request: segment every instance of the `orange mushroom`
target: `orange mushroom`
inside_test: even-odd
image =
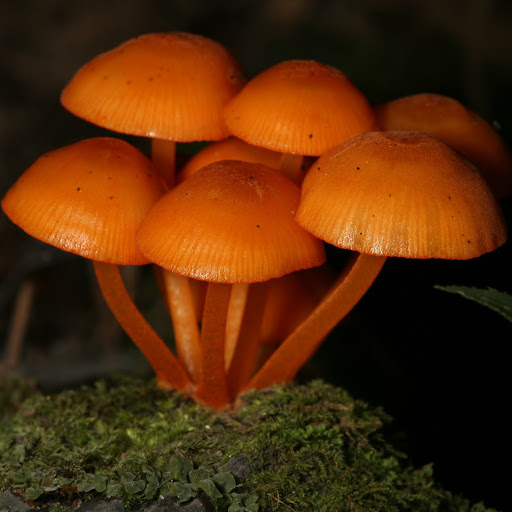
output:
[[[394,130],[417,131],[424,132],[441,140],[476,165],[482,175],[499,199],[512,195],[512,154],[494,127],[474,112],[453,98],[436,94],[420,93],[396,99],[376,106],[374,110],[381,129],[385,131]]]
[[[230,137],[207,145],[190,158],[177,175],[178,182],[182,181],[203,167],[211,163],[223,160],[238,160],[248,162],[259,163],[278,170],[280,165],[281,154],[261,147],[252,145],[240,139],[234,137]]]
[[[62,105],[76,115],[98,125],[118,132],[151,138],[153,162],[170,187],[175,183],[175,142],[223,139],[229,135],[222,116],[223,107],[232,96],[240,90],[245,80],[245,73],[240,64],[224,46],[203,36],[181,32],[146,34],[130,40],[113,49],[94,58],[78,71],[61,94]],[[186,361],[189,357],[183,346],[191,346],[198,333],[191,321],[194,315],[194,298],[188,281],[163,273],[157,276],[161,281],[164,299],[172,317],[178,352]]]
[[[152,138],[152,158],[158,170],[171,187],[174,181],[175,159],[175,141],[183,142],[224,139],[229,134],[222,118],[222,110],[229,99],[240,90],[245,80],[245,73],[240,64],[228,50],[219,43],[202,36],[181,32],[146,34],[130,40],[111,50],[96,57],[87,63],[77,72],[61,94],[61,104],[74,114],[90,122],[118,132]]]
[[[24,172],[1,201],[2,209],[12,221],[31,236],[61,249],[93,260],[96,275],[103,294],[111,310],[127,333],[148,360],[162,384],[180,390],[186,390],[191,384],[188,376],[170,350],[145,320],[129,296],[120,275],[118,265],[141,265],[149,262],[136,245],[135,236],[138,226],[149,210],[165,191],[165,186],[148,159],[139,151],[126,142],[111,138],[92,138],[46,153]]]
[[[214,408],[223,408],[248,379],[256,357],[258,329],[245,330],[246,338],[240,337],[233,359],[231,375],[226,375],[225,350],[226,319],[232,284],[259,283],[301,269],[321,265],[325,259],[323,243],[299,227],[294,218],[300,195],[299,188],[279,172],[259,164],[236,161],[222,161],[208,165],[194,174],[163,196],[152,208],[140,226],[137,235],[139,247],[147,258],[169,271],[192,278],[209,282],[203,317],[201,336],[200,373],[195,399]],[[259,307],[248,308],[254,326],[260,323],[253,318],[263,315],[263,289],[255,286],[253,300]]]
[[[288,60],[267,69],[250,80],[236,96],[231,99],[224,109],[224,118],[231,134],[253,145],[283,153],[281,169],[299,184],[302,180],[301,165],[303,155],[318,156],[360,133],[376,129],[376,121],[371,107],[362,92],[340,71],[330,66],[311,60]]]
[[[459,259],[474,258],[497,248],[506,241],[506,227],[497,200],[475,167],[439,140],[422,133],[421,132],[374,132],[363,134],[326,153],[314,164],[304,180],[301,199],[296,218],[300,225],[319,238],[335,246],[359,253],[320,304],[280,346],[253,378],[246,389],[259,388],[292,379],[303,364],[309,359],[326,335],[354,306],[370,287],[388,257]]]
[[[179,173],[177,177],[179,183],[203,167],[211,163],[223,160],[238,160],[263,164],[275,169],[279,169],[281,154],[261,147],[251,145],[240,139],[231,137],[214,142],[203,148],[188,160]],[[233,354],[239,334],[239,330],[242,324],[242,318],[246,303],[248,299],[249,287],[240,285],[235,287],[232,292],[227,320],[226,351],[226,364],[228,365]],[[189,283],[193,286],[191,291],[196,303],[201,301],[197,298],[204,296],[206,283],[199,284],[193,280]],[[194,325],[189,329],[194,331]]]
[[[303,319],[312,308],[314,301],[311,283],[306,284],[306,276],[311,273],[300,272],[286,275],[279,279],[272,280],[268,283],[265,310],[260,326],[261,336],[260,342],[269,346],[280,343],[284,338],[284,331],[288,334],[299,319]],[[280,166],[281,154],[258,146],[254,146],[233,136],[226,139],[209,144],[193,156],[181,170],[177,180],[181,182],[208,164],[222,160],[240,160],[246,162],[260,163],[277,170]],[[231,294],[229,310],[227,316],[225,347],[225,359],[226,369],[229,369],[235,351],[241,328],[248,329],[251,322],[243,321],[244,310],[252,308],[250,304],[246,307],[249,296],[249,285],[241,285],[234,286]],[[194,285],[194,292],[202,295],[203,291],[196,281],[192,281]],[[327,279],[324,273],[319,276],[318,272],[313,272],[324,284]]]

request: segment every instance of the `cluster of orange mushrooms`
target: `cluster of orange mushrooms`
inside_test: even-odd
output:
[[[221,44],[199,35],[176,32],[142,35],[94,58],[79,70],[62,92],[61,104],[76,116],[115,132],[151,138],[150,158],[124,140],[108,137],[90,138],[45,154],[26,170],[2,199],[2,209],[13,222],[35,238],[93,261],[98,282],[113,314],[150,363],[161,385],[184,392],[198,402],[218,410],[234,404],[241,392],[291,380],[333,328],[368,290],[388,257],[470,259],[494,250],[506,241],[506,228],[498,201],[512,193],[512,158],[505,144],[492,126],[452,98],[431,94],[416,94],[373,107],[341,71],[316,61],[290,60],[274,65],[249,80],[239,62]],[[118,266],[152,264],[173,324],[176,350],[172,351],[141,315],[124,286]],[[325,242],[355,254],[341,275],[333,279],[325,270]],[[211,141],[180,168],[176,166],[176,142]]]

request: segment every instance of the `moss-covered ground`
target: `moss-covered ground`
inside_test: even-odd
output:
[[[47,396],[28,385],[17,381],[0,381],[0,491],[8,490],[21,496],[33,506],[53,508],[64,505],[68,510],[91,497],[101,496],[122,498],[128,507],[169,493],[184,502],[203,491],[212,498],[218,510],[242,511],[365,511],[426,511],[481,512],[488,510],[481,504],[474,504],[439,487],[434,480],[431,466],[412,468],[404,455],[396,451],[383,436],[383,426],[390,420],[385,413],[351,397],[343,390],[316,380],[306,385],[287,385],[247,394],[236,411],[215,412],[199,406],[177,394],[161,391],[153,381],[119,378]],[[228,463],[233,460],[246,461],[242,469]]]

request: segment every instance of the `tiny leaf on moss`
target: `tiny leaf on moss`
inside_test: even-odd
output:
[[[217,500],[223,497],[223,495],[218,489],[212,479],[204,479],[197,482],[198,487],[214,500]]]
[[[215,474],[214,469],[208,466],[202,465],[198,469],[192,470],[188,473],[188,476],[191,484],[199,487],[202,480],[210,479]]]
[[[214,474],[212,478],[217,487],[225,494],[229,494],[235,489],[237,485],[234,476],[230,472],[226,471],[221,471],[218,473]]]
[[[197,490],[194,490],[191,484],[184,483],[180,482],[175,482],[171,487],[169,494],[174,497],[178,498],[179,502],[186,502],[193,498],[197,495]]]
[[[193,470],[193,463],[185,458],[176,456],[172,456],[169,462],[168,470],[170,478],[173,480],[185,483],[188,482],[188,477],[189,473]]]

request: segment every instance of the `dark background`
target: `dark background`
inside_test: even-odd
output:
[[[512,84],[512,4],[504,0],[394,0],[326,1],[312,0],[207,1],[108,0],[22,0],[18,2],[0,1],[0,192],[2,196],[21,172],[43,153],[89,136],[105,135],[103,131],[72,116],[59,106],[59,93],[78,67],[97,54],[141,33],[178,30],[199,33],[217,40],[232,50],[252,75],[283,59],[314,58],[343,70],[374,104],[417,92],[433,92],[455,97],[498,126],[510,148],[512,137],[512,108],[508,97]],[[323,377],[375,405],[382,405],[395,419],[391,433],[417,466],[433,461],[436,478],[448,489],[502,510],[510,509],[509,448],[510,361],[508,357],[512,326],[493,311],[432,287],[436,284],[456,284],[496,288],[510,293],[510,243],[493,253],[467,262],[389,260],[370,292],[327,341],[301,377]],[[98,296],[89,263],[30,239],[0,214],[0,350],[7,336],[18,290],[23,284],[33,286],[34,300],[27,323],[22,361],[15,370],[20,375],[33,378],[49,390],[84,382],[115,371],[143,373],[148,369],[113,323]],[[167,338],[170,330],[164,311],[154,302],[155,290],[147,268],[136,275],[139,302],[150,319]],[[510,226],[512,200],[506,199],[501,203]],[[329,254],[334,267],[346,255],[334,250]],[[137,145],[147,151],[147,142],[136,140]]]

